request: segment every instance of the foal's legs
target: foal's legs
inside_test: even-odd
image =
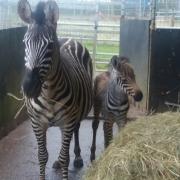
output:
[[[96,146],[96,135],[99,124],[99,120],[94,120],[92,124],[93,132],[93,138],[92,142],[91,151],[90,159],[91,161],[95,160],[95,156]]]
[[[110,143],[111,139],[112,141],[113,135],[113,121],[105,120],[103,127],[104,133],[104,147],[107,148],[107,147]]]
[[[96,137],[97,131],[99,124],[99,118],[101,107],[101,102],[96,102],[95,100],[94,105],[94,119],[92,124],[93,132],[93,138],[92,142],[91,151],[90,159],[91,161],[95,160],[96,143]]]

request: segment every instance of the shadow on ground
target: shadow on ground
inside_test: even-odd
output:
[[[38,178],[39,168],[37,156],[37,147],[36,140],[34,135],[29,121],[25,121],[25,122],[7,136],[0,141],[0,180],[37,180]],[[70,157],[70,161],[69,172],[70,180],[80,180],[85,170],[90,164],[89,155],[90,157],[90,149],[92,137],[91,120],[86,120],[81,123],[80,134],[80,146],[81,144],[82,157],[84,161],[84,167],[81,169],[75,169],[73,166],[74,155],[73,151],[74,145],[74,141],[71,142]],[[47,136],[47,144],[49,155],[49,159],[47,165],[46,172],[48,180],[59,180],[61,176],[60,170],[56,171],[52,169],[52,165],[58,156],[60,150],[61,144],[61,134],[59,128],[53,127],[48,129]],[[97,138],[97,154],[100,154],[103,150],[102,124],[100,122],[100,127],[98,131]]]
[[[35,138],[29,121],[27,120],[18,127],[7,136],[3,138],[0,142],[0,180],[38,180],[39,168],[37,157],[37,146]],[[71,180],[78,180],[82,179],[82,177],[87,167],[91,165],[89,158],[90,154],[90,149],[92,138],[92,120],[84,120],[81,124],[80,132],[80,136],[81,154],[84,161],[84,167],[81,169],[75,169],[73,166],[74,155],[73,151],[74,145],[74,141],[71,142],[70,155],[69,178]],[[61,180],[61,174],[60,170],[56,171],[52,169],[52,164],[57,158],[60,150],[61,144],[61,134],[59,128],[53,127],[48,129],[47,136],[47,145],[49,154],[49,158],[46,169],[47,180]],[[104,140],[103,135],[102,121],[101,120],[97,135],[97,148],[96,152],[97,156],[101,154],[104,148],[103,147]],[[135,113],[135,116],[133,117],[134,112],[130,114],[130,119],[135,119],[138,113]],[[116,126],[114,132],[118,132]]]

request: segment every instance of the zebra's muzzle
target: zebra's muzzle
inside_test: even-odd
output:
[[[134,98],[135,101],[141,101],[143,97],[143,93],[139,90],[140,91],[136,91]]]
[[[27,96],[29,98],[36,98],[40,95],[42,83],[41,83],[38,69],[36,68],[35,68],[32,70],[26,69],[25,75],[23,81],[22,85],[23,91],[26,97]]]

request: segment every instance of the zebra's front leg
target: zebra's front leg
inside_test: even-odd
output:
[[[81,152],[80,146],[79,143],[79,134],[80,122],[78,122],[75,127],[74,134],[74,139],[75,143],[74,146],[74,150],[75,156],[74,165],[76,168],[80,168],[83,167],[83,160],[80,154]]]
[[[59,160],[56,160],[53,164],[52,168],[54,168],[56,170],[61,169],[61,166]],[[60,128],[61,136],[61,142],[63,142],[63,129]]]
[[[124,128],[127,122],[127,112],[129,111],[125,111],[123,112],[122,112],[120,116],[116,119],[116,123],[118,127],[119,132],[122,128]]]
[[[99,124],[99,119],[94,119],[92,124],[93,132],[93,137],[91,149],[91,153],[90,157],[91,163],[94,159],[95,161],[95,157],[96,145],[96,135]]]
[[[38,126],[39,127],[33,127],[34,133],[35,133],[38,145],[38,155],[40,170],[40,180],[45,180],[45,172],[46,164],[48,160],[48,154],[46,146],[46,132],[47,128],[43,129],[42,128]]]
[[[99,117],[101,109],[102,103],[100,99],[96,96],[94,96],[94,119],[92,125],[93,133],[93,137],[91,149],[91,153],[90,157],[91,163],[94,159],[95,160],[96,143],[96,137],[97,131],[99,124]],[[93,89],[95,90],[94,94],[96,94],[96,88]]]
[[[62,145],[60,153],[59,158],[58,157],[59,162],[62,172],[62,179],[64,180],[68,180],[68,168],[70,159],[69,156],[69,152],[70,144],[72,137],[73,131],[74,129],[69,130],[69,128],[65,129],[64,128],[63,134]]]
[[[103,125],[104,135],[104,147],[107,148],[110,143],[111,139],[112,141],[113,135],[113,122],[109,121],[106,121],[106,119]]]

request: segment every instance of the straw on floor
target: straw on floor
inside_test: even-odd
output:
[[[102,155],[90,168],[86,173],[83,180],[164,180],[180,180],[180,113],[176,112],[176,113],[169,112],[150,116],[142,117],[137,120],[133,122],[128,123],[126,127],[121,131]]]

